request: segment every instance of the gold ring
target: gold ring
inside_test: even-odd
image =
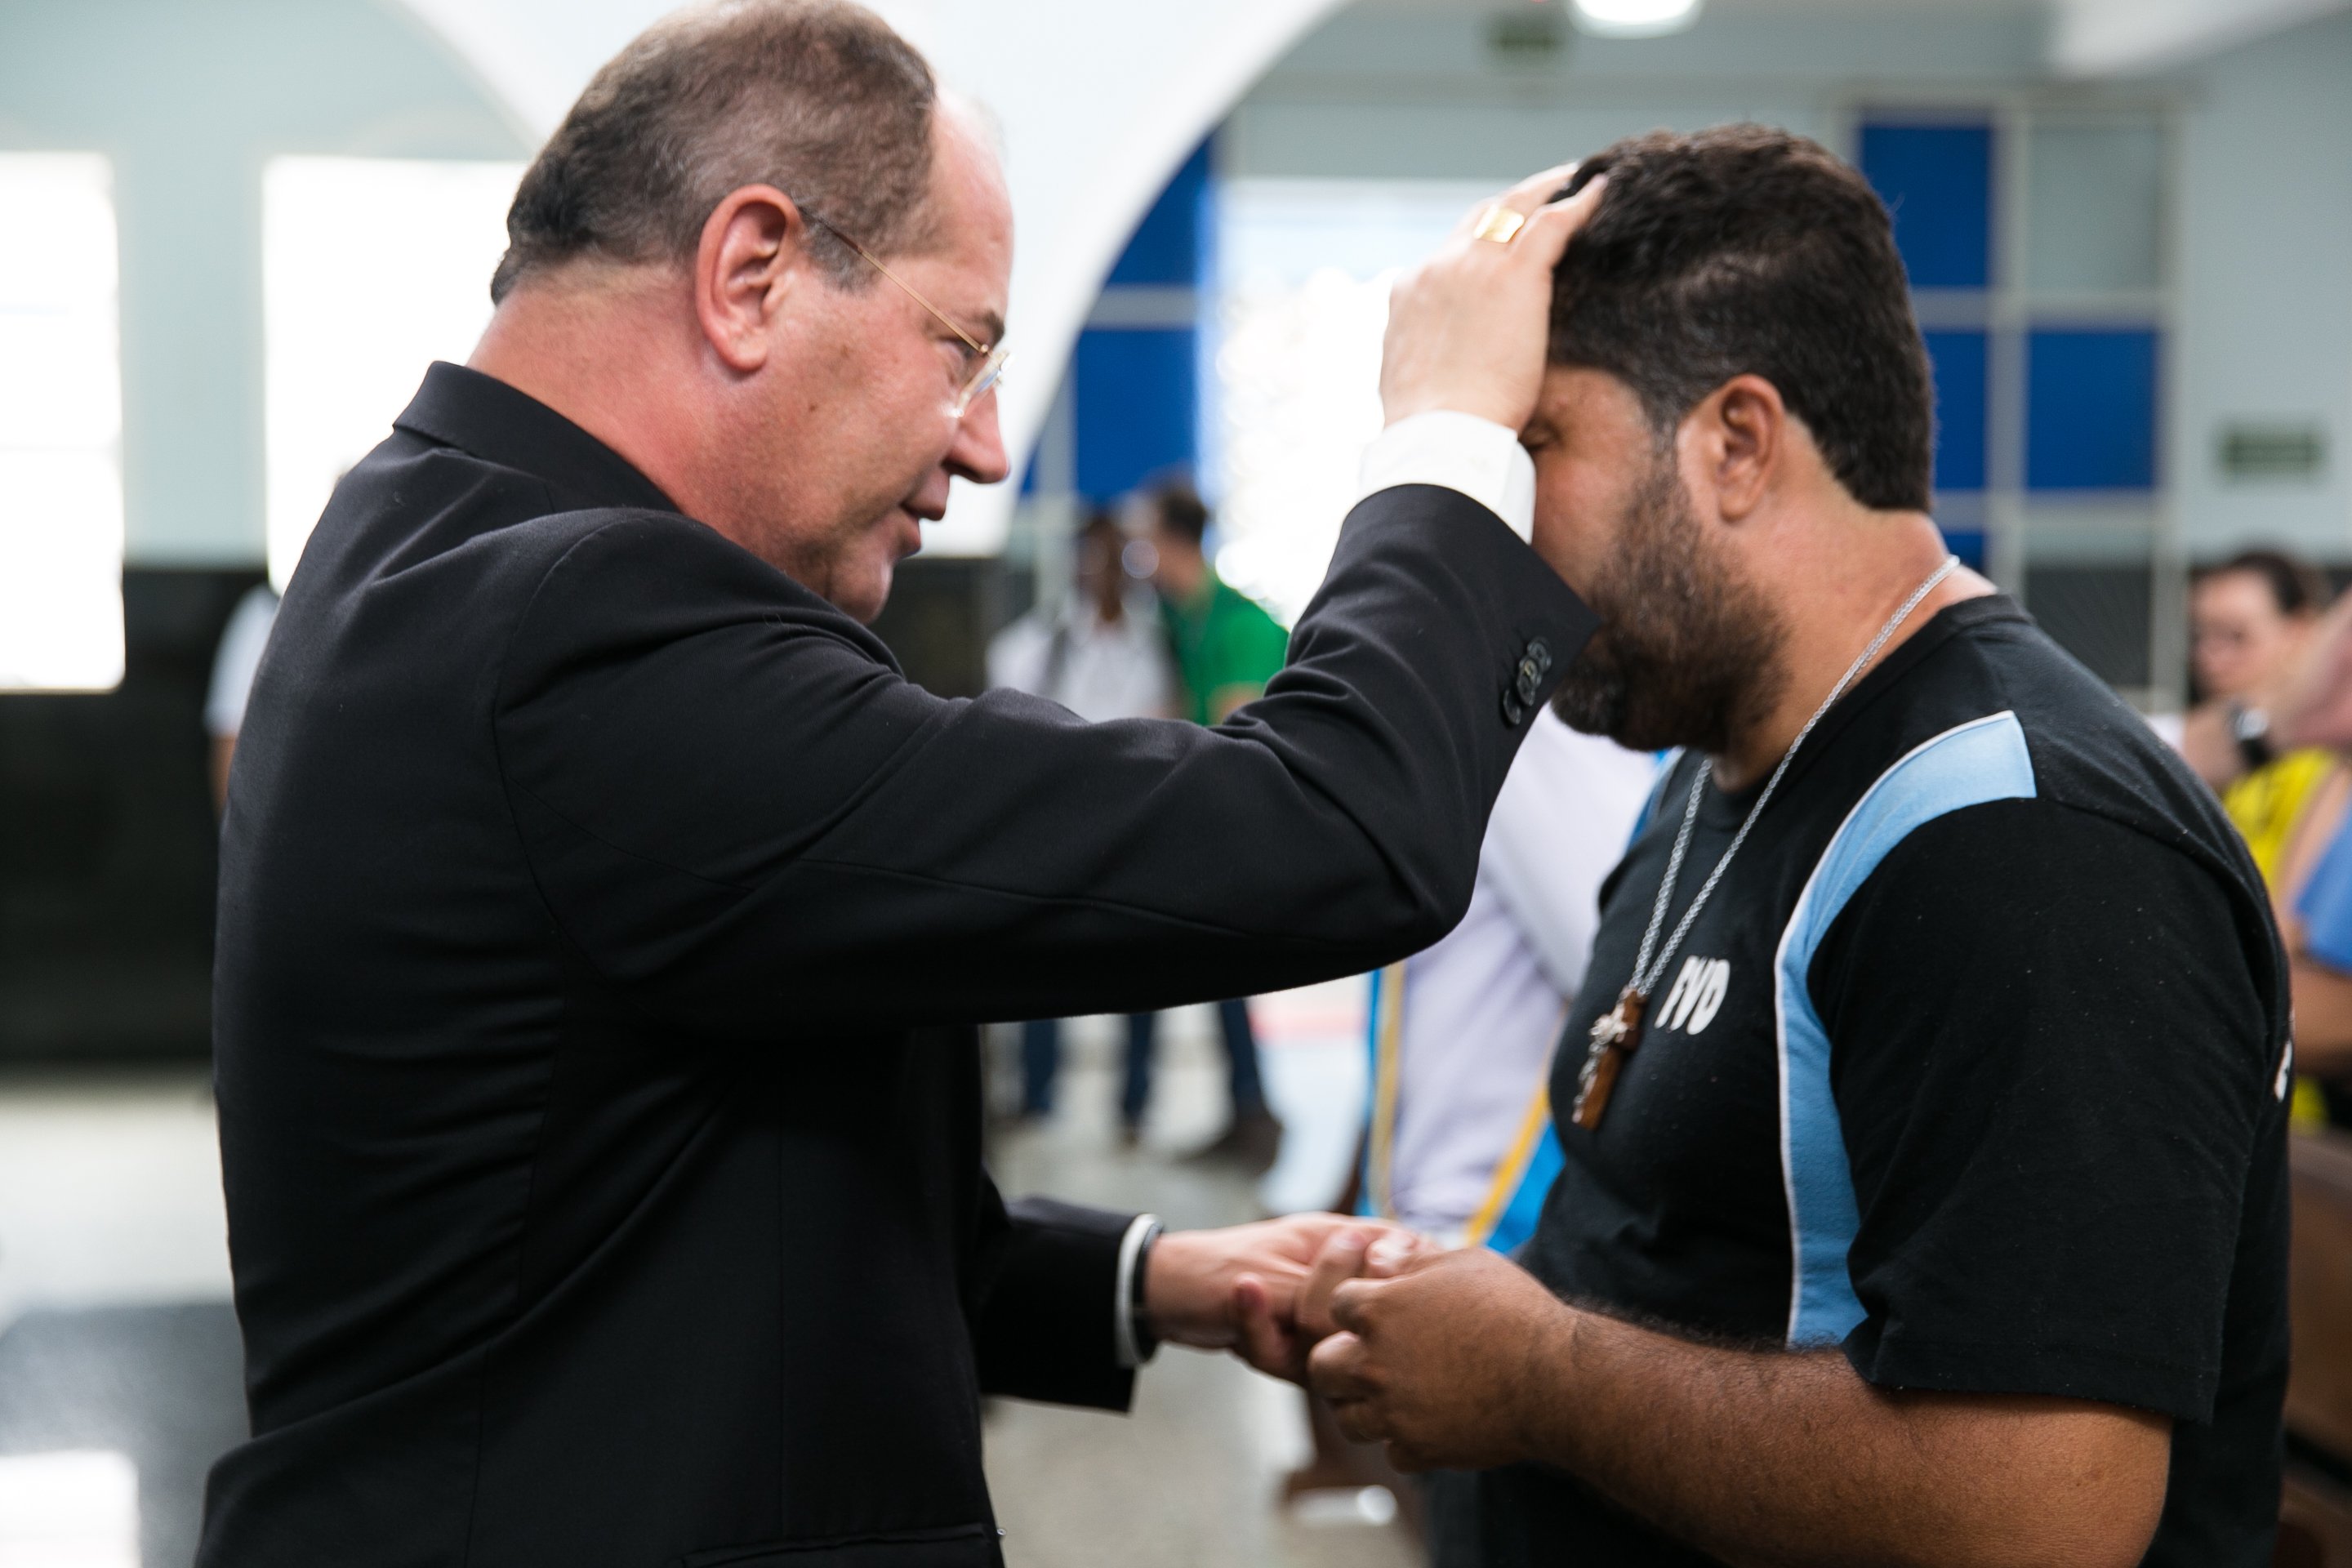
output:
[[[1488,205],[1481,214],[1473,230],[1474,238],[1506,245],[1509,244],[1528,222],[1527,215],[1498,203]]]

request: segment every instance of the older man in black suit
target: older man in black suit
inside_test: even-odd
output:
[[[1590,615],[1498,513],[1530,470],[1511,440],[1536,389],[1549,273],[1581,209],[1543,210],[1511,246],[1464,238],[1400,302],[1386,389],[1392,416],[1483,421],[1487,461],[1418,460],[1408,419],[1375,456],[1391,482],[1358,508],[1267,696],[1213,731],[1150,721],[1094,725],[1017,694],[946,701],[908,684],[865,626],[955,477],[1005,478],[992,396],[1010,253],[1010,211],[993,158],[910,49],[867,13],[827,0],[756,0],[666,22],[603,70],[521,183],[493,322],[467,369],[436,364],[390,437],[340,486],[289,587],[239,746],[225,828],[215,1025],[223,1144],[255,1436],[214,1472],[202,1562],[213,1568],[300,1563],[982,1565],[999,1557],[979,1456],[982,1390],[1118,1408],[1156,1338],[1214,1346],[1288,1307],[1330,1219],[1158,1236],[1150,1217],[1000,1199],[980,1165],[974,1020],[1157,1007],[1357,972],[1425,944],[1460,915],[1486,817],[1531,710],[1587,635]]]

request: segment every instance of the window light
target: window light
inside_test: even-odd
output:
[[[464,362],[490,315],[488,282],[505,246],[504,218],[522,168],[520,163],[287,156],[270,160],[263,178],[268,548],[271,580],[283,588],[338,478],[385,437],[434,359]]]
[[[140,1568],[138,1473],[129,1457],[113,1450],[64,1450],[0,1457],[0,1563],[34,1568]]]
[[[1574,0],[1575,17],[1580,29],[1598,37],[1622,38],[1656,37],[1686,29],[1696,22],[1703,0]]]
[[[1219,502],[1218,573],[1288,623],[1302,610],[1324,577],[1343,519],[1356,499],[1362,452],[1382,427],[1379,374],[1390,291],[1399,269],[1417,264],[1442,244],[1463,214],[1492,193],[1488,183],[1249,178],[1223,181],[1219,194],[1215,375],[1212,489]]]
[[[109,163],[94,153],[0,153],[0,690],[106,690],[120,683],[125,664],[121,580],[123,539],[116,228]]]

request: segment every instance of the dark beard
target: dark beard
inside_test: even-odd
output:
[[[1663,454],[1628,507],[1620,553],[1583,595],[1603,623],[1573,662],[1552,700],[1554,710],[1571,727],[1643,752],[1685,745],[1716,755],[1729,751],[1734,736],[1770,708],[1785,680],[1780,658],[1784,632],[1770,605],[1735,572],[1709,542],[1689,505],[1670,453]]]

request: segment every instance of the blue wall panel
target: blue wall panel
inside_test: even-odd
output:
[[[1861,130],[1861,170],[1891,210],[1896,241],[1914,288],[1982,288],[1990,286],[1993,132],[1988,124],[1913,124],[1866,122]]]
[[[1108,277],[1109,285],[1196,285],[1205,274],[1211,237],[1210,168],[1209,145],[1205,141],[1176,173],[1139,224]]]
[[[1174,326],[1091,327],[1081,334],[1068,370],[1075,416],[1076,487],[1085,496],[1105,501],[1175,469],[1190,476],[1198,460],[1202,341],[1196,329]],[[1178,170],[1130,237],[1105,285],[1106,297],[1128,289],[1196,289],[1202,287],[1211,258],[1213,217],[1209,145],[1205,141]],[[1034,457],[1022,480],[1024,492],[1034,489],[1036,479]]]
[[[2030,490],[2149,489],[2156,485],[2158,333],[2150,329],[2037,329],[2028,338],[2027,486]]]
[[[1200,398],[1200,334],[1191,327],[1090,328],[1082,334],[1072,362],[1076,486],[1082,494],[1106,500],[1175,469],[1190,475],[1197,460]],[[1198,289],[1205,278],[1213,237],[1209,146],[1205,141],[1180,168],[1130,237],[1106,285],[1106,294],[1126,288]]]
[[[1988,337],[1984,331],[1937,331],[1924,333],[1933,372],[1937,421],[1934,487],[1939,493],[1980,491],[1986,485],[1986,434],[1988,419]]]
[[[1987,534],[1981,530],[1942,529],[1942,533],[1948,550],[1971,570],[1983,571],[1986,565]]]
[[[1192,329],[1093,329],[1081,333],[1074,362],[1076,432],[1076,488],[1097,500],[1112,498],[1173,468],[1190,469],[1197,455],[1198,334]]]

